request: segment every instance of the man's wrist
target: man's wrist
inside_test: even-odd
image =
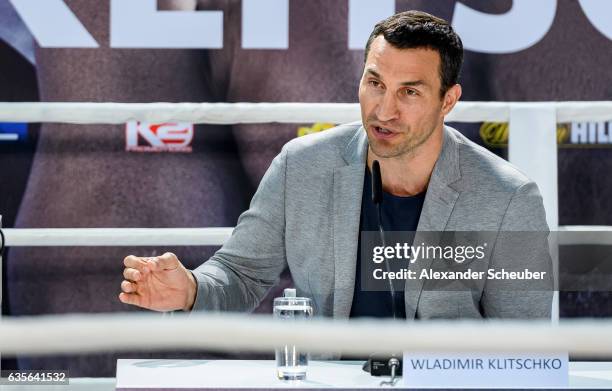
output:
[[[197,282],[191,271],[187,269],[188,275],[188,279],[187,296],[185,304],[182,310],[187,312],[191,311],[195,302],[197,291]]]

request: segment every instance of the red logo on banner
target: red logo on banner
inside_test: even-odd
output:
[[[126,151],[145,152],[192,152],[191,145],[194,133],[193,124],[187,123],[172,123],[152,124],[135,121],[131,121],[126,124]]]

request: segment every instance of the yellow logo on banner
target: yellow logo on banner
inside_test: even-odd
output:
[[[479,133],[482,140],[488,147],[495,148],[502,148],[508,146],[509,130],[509,123],[486,122],[481,125]],[[570,137],[570,126],[567,124],[558,124],[557,129],[557,143],[560,145],[564,145],[568,144]]]
[[[509,128],[508,123],[500,123],[486,122],[481,125],[479,134],[481,138],[487,146],[495,148],[503,147],[507,146],[508,142],[508,138]]]
[[[297,132],[297,136],[299,137],[314,133],[320,132],[331,128],[337,125],[330,123],[316,123],[309,127],[299,127]]]
[[[558,124],[557,127],[557,142],[559,145],[566,144],[569,142],[570,136],[570,128],[569,124]]]

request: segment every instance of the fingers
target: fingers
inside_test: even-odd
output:
[[[133,255],[128,255],[124,260],[124,266],[128,268],[131,268],[143,271],[143,270],[147,264],[145,260],[146,258],[137,257]]]
[[[174,270],[181,264],[175,254],[167,252],[161,256],[155,257],[147,258],[148,264],[152,266],[152,270],[160,271],[163,270]]]
[[[124,267],[123,275],[125,279],[121,284],[121,292],[118,297],[122,303],[143,307],[143,297],[137,293],[137,283],[144,280],[145,275],[150,272],[152,267],[151,258],[143,258],[130,255],[124,259]]]
[[[122,280],[121,287],[122,291],[126,293],[133,293],[137,291],[137,287],[136,284],[130,281],[128,281],[124,280],[123,282]]]
[[[129,293],[121,292],[118,297],[121,302],[132,305],[141,306],[141,304],[142,298],[136,294],[132,293]]]
[[[181,265],[175,254],[169,252],[160,256],[144,258],[131,255],[126,257],[124,260],[125,267],[123,273],[125,279],[121,284],[121,292],[118,297],[122,303],[143,307],[143,303],[149,306],[148,302],[142,300],[147,299],[137,293],[139,283],[141,284],[146,283],[147,274],[156,271],[160,271],[175,270]]]
[[[149,267],[154,270],[158,271],[165,270],[175,270],[180,264],[180,262],[174,253],[167,252],[159,257],[138,257],[131,255],[127,256],[124,260],[124,264],[126,268],[135,269],[141,273],[147,273]],[[127,277],[126,277],[128,279],[132,279]]]
[[[134,282],[140,281],[142,277],[142,273],[138,270],[131,268],[125,268],[123,274],[124,278],[127,280]]]

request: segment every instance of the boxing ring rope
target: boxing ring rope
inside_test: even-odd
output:
[[[210,348],[270,351],[274,345],[289,343],[307,346],[313,353],[340,350],[348,354],[365,354],[373,352],[422,351],[567,351],[574,355],[612,355],[612,322],[604,320],[564,320],[559,324],[510,321],[396,322],[387,320],[347,322],[320,319],[290,328],[263,317],[227,314],[196,314],[164,317],[154,314],[89,314],[0,318],[0,339],[3,354],[40,354],[142,349]],[[217,124],[332,122],[341,123],[360,120],[358,104],[256,103],[161,103],[139,104],[107,103],[0,103],[0,122],[29,122],[91,124],[121,124],[134,120],[149,122],[183,122]],[[586,232],[594,235],[588,240],[610,242],[612,227],[558,226],[556,124],[562,122],[612,120],[612,102],[460,102],[447,118],[447,122],[474,122],[489,121],[510,123],[509,160],[538,183],[542,193],[551,230]],[[233,228],[124,228],[120,229],[81,228],[77,229],[5,229],[7,246],[57,246],[80,245],[86,246],[171,245],[221,245],[227,238]],[[539,156],[539,165],[532,165],[533,156]]]
[[[64,102],[50,103],[46,102],[16,103],[0,103],[0,122],[26,122],[88,124],[122,124],[132,120],[155,123],[170,122],[187,122],[198,124],[296,123],[315,122],[345,123],[361,119],[359,105],[355,103],[143,103],[78,103]],[[612,101],[578,102],[466,102],[459,102],[453,111],[446,117],[448,122],[510,121],[513,110],[525,108],[539,110],[551,108],[555,111],[558,122],[582,121],[603,121],[612,120]]]
[[[1,352],[6,355],[26,354],[43,355],[58,353],[76,353],[142,350],[211,349],[227,351],[247,351],[270,352],[277,346],[292,344],[305,347],[312,353],[338,353],[348,354],[393,353],[405,351],[446,352],[568,352],[575,357],[602,357],[612,355],[612,320],[567,320],[556,326],[546,321],[524,321],[504,320],[470,321],[466,320],[409,322],[379,319],[362,319],[346,321],[320,318],[301,323],[296,321],[289,327],[283,322],[264,315],[254,315],[210,313],[206,314],[177,314],[172,317],[164,317],[154,314],[104,314],[36,316],[13,318],[4,317],[0,323]]]
[[[72,246],[222,246],[231,234],[234,227],[216,227],[214,228],[66,228],[44,229],[3,229],[6,239],[5,246],[10,247]],[[561,226],[558,230],[558,245],[569,245],[585,244],[593,245],[612,245],[612,226]]]
[[[65,246],[168,246],[172,245],[179,246],[212,246],[221,245],[230,237],[233,227],[218,227],[213,228],[74,228],[38,229],[3,229],[6,239],[6,247]]]

